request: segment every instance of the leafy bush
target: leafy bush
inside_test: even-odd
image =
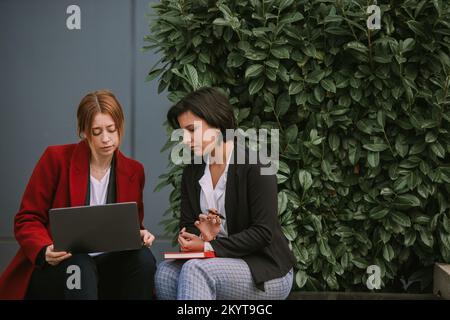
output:
[[[422,281],[422,291],[430,281],[431,270],[423,269],[437,261],[450,262],[450,215],[449,211],[450,177],[449,91],[450,81],[450,4],[446,1],[378,1],[381,11],[381,30],[367,30],[367,0],[281,0],[185,1],[164,0],[153,6],[155,14],[150,20],[151,34],[145,38],[151,43],[145,48],[162,52],[162,60],[149,72],[148,81],[159,77],[159,93],[168,90],[170,101],[176,101],[188,92],[203,86],[221,87],[229,96],[241,128],[280,129],[279,210],[279,219],[296,257],[296,287],[308,290],[366,290],[366,268],[373,264],[380,266],[383,290],[400,290],[405,289],[414,281]],[[172,165],[157,189],[169,184],[175,187],[170,197],[169,217],[164,223],[169,233],[176,233],[180,201],[179,190],[181,167]]]

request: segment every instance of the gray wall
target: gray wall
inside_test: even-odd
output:
[[[148,0],[38,0],[0,0],[0,71],[0,137],[1,141],[0,180],[0,273],[13,256],[18,247],[13,235],[13,218],[18,209],[25,186],[36,163],[46,146],[78,142],[76,127],[76,108],[81,98],[89,91],[97,89],[112,89],[122,104],[126,118],[126,132],[121,151],[142,162],[146,170],[145,207],[145,226],[158,237],[152,250],[159,261],[162,251],[171,249],[170,240],[162,236],[162,228],[159,224],[168,205],[168,188],[158,193],[153,193],[159,175],[166,171],[168,156],[159,152],[165,141],[165,131],[162,125],[167,108],[170,104],[165,94],[157,95],[157,82],[148,83],[144,82],[147,71],[160,58],[152,53],[142,53],[143,37],[149,32],[146,14],[151,12]],[[81,30],[68,30],[66,26],[66,9],[72,3],[81,7]]]

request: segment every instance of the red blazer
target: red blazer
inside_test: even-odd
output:
[[[53,243],[50,231],[48,213],[49,209],[85,205],[88,182],[88,173],[90,154],[90,148],[84,139],[81,143],[58,146],[52,146],[47,148],[34,169],[23,196],[19,212],[15,215],[14,228],[15,236],[20,246],[16,255],[0,278],[0,299],[24,299],[32,273],[35,267],[35,261],[41,249]],[[139,216],[142,229],[143,211],[143,191],[145,180],[144,169],[141,163],[124,156],[120,151],[116,151],[116,202],[138,202]]]

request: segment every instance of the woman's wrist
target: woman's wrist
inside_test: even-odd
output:
[[[206,242],[214,240],[216,240],[216,237],[209,236],[209,237],[203,235],[205,234],[201,233],[199,237],[200,237],[200,239]]]

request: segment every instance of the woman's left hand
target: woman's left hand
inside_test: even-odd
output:
[[[179,245],[180,243],[181,251],[196,252],[200,252],[204,251],[204,241],[197,236],[197,235],[189,233],[185,231],[184,227],[179,234],[178,241]]]
[[[140,235],[144,246],[150,247],[155,239],[155,238],[148,230],[144,229],[142,230],[140,230]]]

